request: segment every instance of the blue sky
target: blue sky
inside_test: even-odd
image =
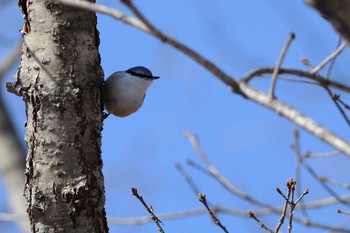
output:
[[[183,133],[186,129],[198,136],[203,149],[210,159],[225,176],[239,188],[255,197],[272,205],[283,205],[283,199],[274,191],[277,186],[284,190],[286,180],[294,176],[295,158],[290,148],[293,138],[294,125],[272,112],[231,93],[228,88],[195,62],[168,45],[138,30],[104,15],[98,15],[98,27],[101,38],[100,50],[104,72],[107,77],[115,71],[141,65],[148,67],[156,75],[162,77],[153,83],[148,92],[143,107],[136,113],[126,118],[109,117],[104,123],[102,143],[106,192],[106,210],[109,217],[134,217],[147,215],[146,211],[130,193],[130,187],[136,187],[148,203],[152,205],[156,213],[167,213],[194,209],[203,207],[174,167],[174,161],[182,164],[211,203],[234,209],[248,210],[257,208],[233,196],[221,187],[214,180],[186,165],[186,161],[190,159],[204,166]],[[218,65],[226,72],[237,78],[242,77],[251,70],[261,67],[274,65],[290,32],[294,32],[296,36],[282,66],[305,69],[304,65],[299,61],[300,57],[307,57],[315,66],[336,48],[339,37],[328,23],[300,0],[296,1],[267,0],[263,1],[241,0],[232,1],[224,0],[177,0],[151,1],[135,1],[137,5],[152,22],[164,32],[186,44]],[[320,87],[296,83],[278,81],[276,96],[304,112],[332,130],[349,139],[347,126],[326,93]],[[14,40],[20,40],[18,30],[22,24],[22,18],[15,1],[0,10],[0,55],[4,55]],[[221,232],[211,221],[207,214],[195,217],[164,222],[165,232]],[[308,162],[320,173],[345,182],[350,179],[344,157],[326,159],[315,159]],[[230,232],[263,232],[253,220],[247,218],[217,215]],[[2,82],[1,92],[10,108],[19,133],[24,135],[25,112],[23,102],[17,97],[6,93]],[[314,220],[336,225],[346,218],[336,213],[338,206],[311,212]],[[310,192],[305,201],[314,200],[328,196],[316,181],[303,171],[302,189],[309,188]],[[333,149],[306,132],[301,131],[302,149],[316,152],[328,151]],[[346,71],[350,58],[347,49],[338,59],[332,74],[335,80],[347,82]],[[110,225],[110,232],[157,232],[155,224],[133,226]],[[253,86],[267,92],[270,79],[262,78],[253,82]],[[105,1],[98,2],[119,9],[127,13],[131,13],[118,1]],[[0,188],[0,212],[8,211],[4,189]],[[262,218],[263,222],[272,228],[276,225],[279,216]],[[318,230],[301,227],[295,223],[293,232],[323,232]],[[14,224],[0,222],[3,232],[14,232]],[[10,81],[16,69],[8,74],[6,81]]]

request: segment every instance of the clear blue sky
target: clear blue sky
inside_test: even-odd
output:
[[[109,117],[104,123],[103,138],[103,155],[106,192],[106,209],[109,217],[134,217],[147,215],[146,211],[130,193],[130,187],[136,187],[148,203],[152,205],[156,213],[167,213],[194,209],[203,207],[174,167],[174,162],[182,163],[210,202],[229,208],[245,210],[257,208],[231,195],[212,179],[186,165],[186,160],[191,159],[204,166],[196,153],[183,135],[184,130],[189,130],[199,137],[203,150],[222,173],[239,188],[253,196],[272,205],[283,205],[283,199],[274,191],[277,186],[284,190],[286,180],[294,175],[294,155],[290,148],[293,138],[292,130],[295,126],[274,113],[231,93],[228,88],[196,63],[171,47],[140,31],[104,15],[98,15],[98,27],[101,38],[100,50],[103,68],[106,76],[118,70],[125,70],[133,66],[142,65],[151,69],[154,75],[161,76],[150,88],[142,108],[136,113],[126,118]],[[296,36],[284,62],[284,66],[305,69],[298,58],[307,57],[314,66],[335,49],[339,37],[328,23],[300,0],[294,1],[267,0],[263,1],[241,0],[234,1],[224,0],[181,0],[159,1],[151,0],[135,2],[149,19],[164,32],[181,41],[220,66],[226,72],[237,78],[254,69],[264,66],[273,66],[290,32],[294,32]],[[277,97],[301,110],[349,140],[349,130],[325,92],[319,87],[286,82],[278,82]],[[18,30],[22,24],[22,18],[15,0],[0,10],[0,56],[4,55],[14,41],[21,39]],[[208,215],[164,222],[164,231],[181,233],[196,232],[221,232],[211,221]],[[349,181],[348,168],[342,158],[313,160],[309,163],[321,174],[330,176],[341,181]],[[230,232],[263,232],[253,220],[247,218],[217,215]],[[3,82],[1,92],[6,98],[19,132],[23,135],[25,117],[24,104],[18,97],[5,93]],[[336,214],[337,205],[325,210],[314,211],[314,220],[336,225],[346,217]],[[311,177],[304,172],[302,189],[309,188],[310,192],[305,202],[328,196]],[[302,130],[301,136],[303,149],[319,152],[333,149]],[[350,57],[347,49],[337,61],[331,78],[345,82]],[[155,224],[135,226],[110,225],[110,232],[136,233],[141,232],[157,232]],[[264,91],[268,91],[269,79],[264,78],[253,82],[254,86]],[[8,208],[3,188],[0,187],[0,212],[7,212]],[[131,13],[118,1],[104,0],[99,2]],[[14,224],[0,221],[1,232],[14,232]],[[273,228],[276,224],[279,216],[263,218],[264,223]],[[323,232],[294,224],[294,232]],[[10,81],[16,69],[5,80]]]

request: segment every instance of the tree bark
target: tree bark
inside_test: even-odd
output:
[[[45,0],[19,0],[19,4],[24,16],[25,24],[22,30],[23,38],[21,61],[16,82],[9,86],[9,90],[23,97],[26,108],[27,119],[26,126],[27,130],[25,138],[28,148],[26,171],[25,196],[27,200],[27,210],[30,220],[32,232],[108,232],[104,206],[105,201],[101,154],[102,109],[100,99],[100,87],[103,77],[98,50],[99,42],[99,36],[96,27],[96,14],[91,12],[75,10]]]

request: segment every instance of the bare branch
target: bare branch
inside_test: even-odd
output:
[[[246,97],[253,101],[258,103],[274,111],[278,114],[288,119],[314,135],[325,142],[331,145],[345,154],[350,156],[350,146],[349,142],[340,137],[317,123],[317,122],[289,106],[276,99],[271,100],[268,96],[244,84],[240,83],[240,90],[244,93]]]
[[[345,43],[344,41],[339,47],[327,57],[318,65],[312,69],[310,71],[311,74],[315,74],[319,72],[322,68],[330,62],[342,52],[347,45],[346,41]]]
[[[204,194],[199,193],[198,195],[198,199],[202,204],[203,202],[203,204],[207,210],[210,216],[214,223],[218,226],[226,233],[228,233],[228,232],[225,226],[223,226],[219,219],[216,217],[214,213],[210,208],[208,204],[206,199],[206,195]]]
[[[350,189],[350,185],[346,183],[337,181],[324,176],[320,177],[319,176],[319,181],[322,182],[326,182],[333,185],[341,187],[345,189],[349,189],[348,190]]]
[[[197,194],[201,192],[200,191],[199,189],[193,180],[187,173],[181,165],[180,163],[175,163],[175,167],[184,179],[191,189],[195,195],[199,195]]]
[[[277,192],[284,198],[285,202],[282,213],[279,220],[274,232],[277,233],[278,233],[280,229],[284,222],[284,218],[285,219],[288,206],[289,203],[290,205],[289,199],[292,191],[289,187],[288,189],[287,196],[284,195],[279,188],[276,188]],[[287,185],[288,187],[288,183],[287,181]]]
[[[303,156],[306,158],[322,158],[334,156],[337,156],[341,154],[341,152],[336,150],[336,151],[323,152],[319,153],[314,153],[308,152]]]
[[[320,181],[320,177],[314,169],[305,161],[303,156],[302,156],[299,138],[299,134],[298,130],[295,130],[294,137],[293,149],[296,156],[302,165],[306,170],[315,180],[319,180]],[[324,182],[320,182],[321,185],[328,193],[337,199],[338,199],[339,203],[341,203],[345,205],[350,205],[347,201],[343,201],[335,191],[325,183]]]
[[[262,222],[256,217],[253,211],[248,211],[248,213],[249,217],[253,218],[259,225],[261,228],[269,232],[270,233],[276,233],[271,229],[269,228]]]
[[[208,176],[212,178],[215,178],[210,171],[209,171],[205,168],[201,166],[197,163],[193,161],[190,158],[188,161],[187,159],[187,164],[190,166],[203,174]]]
[[[336,95],[331,91],[329,86],[322,86],[326,91],[331,98],[331,99],[336,106],[339,111],[344,119],[348,125],[349,127],[350,125],[350,121],[347,115],[343,109],[341,105],[342,101],[338,101],[340,95]],[[316,68],[316,69],[311,65],[308,59],[305,58],[302,60],[305,65],[310,68],[310,73],[311,73],[315,74],[312,71],[318,70],[322,68],[325,64],[323,61],[319,66],[319,69]],[[332,61],[331,65],[333,65],[336,57],[337,56],[331,55],[331,59],[326,59],[327,63],[328,61]],[[328,81],[329,77],[329,76],[332,67],[330,65],[330,67],[327,72],[327,77],[325,77]],[[336,53],[336,55],[339,55],[339,53]],[[348,105],[343,106],[346,108],[347,106]]]
[[[331,98],[331,99],[336,106],[339,111],[344,119],[350,128],[350,121],[347,115],[344,110],[343,111],[342,105],[346,108],[348,108],[348,105],[343,102],[340,98],[340,95],[337,95],[332,92],[329,87],[325,87],[325,88],[327,92]]]
[[[284,47],[283,48],[279,57],[276,65],[272,74],[272,77],[271,84],[269,92],[269,96],[271,99],[275,98],[275,90],[277,79],[279,73],[279,69],[280,69],[285,56],[289,48],[292,41],[295,37],[295,33],[291,33]]]
[[[233,194],[245,200],[261,207],[269,208],[273,209],[273,207],[267,204],[255,199],[249,195],[243,192],[236,187],[231,183],[223,176],[222,176],[216,168],[209,160],[205,154],[202,150],[196,138],[189,131],[185,131],[184,134],[190,142],[198,154],[208,167],[209,171],[222,186]]]
[[[296,205],[301,201],[303,197],[309,193],[309,189],[305,189],[304,191],[299,197],[295,203]]]
[[[350,212],[349,211],[345,211],[340,209],[336,212],[343,214],[350,215]]]
[[[164,231],[161,226],[160,224],[162,223],[158,217],[154,214],[152,206],[148,206],[144,200],[142,196],[139,195],[137,189],[135,188],[131,188],[131,194],[137,198],[143,205],[149,213],[152,219],[156,224],[159,232],[164,233]]]
[[[294,138],[294,142],[291,146],[294,151],[295,155],[296,153],[295,177],[295,181],[300,185],[296,186],[296,191],[298,195],[301,195],[301,175],[302,161],[303,157],[301,155],[301,150],[299,141],[300,137],[300,134],[298,130],[296,129],[293,130]],[[303,201],[300,206],[301,212],[304,218],[308,220],[310,220],[310,219],[307,212],[307,208],[304,208]]]
[[[76,0],[50,0],[53,2],[60,3],[64,5],[80,9],[96,12],[108,15],[126,24],[131,25],[145,32],[150,33],[149,29],[147,27],[144,23],[137,19],[126,15],[117,9],[114,9],[101,5],[86,1]]]
[[[337,56],[336,56],[331,60],[326,73],[326,79],[329,79],[330,77],[331,72],[334,66]],[[340,36],[339,35],[338,45],[337,43],[337,48],[341,45],[342,41],[342,37]]]
[[[21,43],[16,43],[10,50],[10,51],[0,63],[0,81],[3,79],[4,75],[14,64],[18,59],[20,55],[21,51]]]
[[[350,86],[345,85],[345,84],[330,80],[329,80],[322,76],[318,74],[311,74],[307,71],[298,70],[296,69],[284,68],[280,68],[279,70],[279,74],[286,74],[293,75],[296,77],[300,77],[310,79],[316,82],[321,86],[327,86],[336,88],[343,91],[348,92],[350,93]],[[242,81],[247,82],[251,81],[253,78],[273,73],[274,69],[273,67],[266,67],[264,68],[260,68],[249,73],[242,79]]]
[[[350,110],[350,106],[347,104],[341,99],[339,94],[333,94],[332,96],[334,100],[340,103],[345,109]]]

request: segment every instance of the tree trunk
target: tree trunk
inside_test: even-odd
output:
[[[27,130],[25,138],[28,148],[26,167],[26,175],[25,194],[32,232],[108,232],[104,207],[105,200],[104,193],[104,182],[102,172],[101,147],[102,111],[100,99],[100,87],[103,77],[98,50],[99,42],[99,36],[96,27],[96,17],[95,13],[68,8],[43,0],[19,0],[19,5],[24,15],[25,25],[22,30],[23,36],[21,63],[18,71],[16,83],[8,88],[15,92],[23,97],[26,107],[27,120],[26,124]]]

